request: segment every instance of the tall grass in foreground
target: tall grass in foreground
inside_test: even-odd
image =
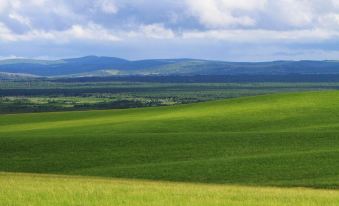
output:
[[[247,187],[239,186],[196,184],[159,182],[136,180],[129,180],[109,179],[78,177],[43,175],[0,173],[0,205],[31,206],[55,206],[82,205],[80,206],[93,205],[103,206],[107,205],[122,206],[126,205],[151,206],[155,205],[164,206],[190,205],[199,206],[217,205],[234,206],[296,206],[300,205],[307,206],[334,206],[339,204],[339,191],[333,190],[320,190],[300,188]]]

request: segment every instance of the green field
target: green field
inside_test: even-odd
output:
[[[16,200],[16,196],[28,199],[37,196],[35,205],[39,205],[39,201],[54,201],[48,196],[57,196],[56,192],[60,191],[65,201],[94,201],[95,195],[99,199],[103,196],[103,201],[117,201],[120,205],[157,204],[154,194],[159,193],[162,201],[167,201],[171,205],[181,205],[180,201],[193,203],[200,197],[213,205],[230,202],[230,205],[265,205],[263,201],[267,200],[266,205],[338,205],[339,170],[339,92],[333,91],[266,95],[175,106],[120,110],[0,115],[0,171],[7,172],[0,176],[1,185],[6,185],[4,190],[0,191],[1,199],[10,203]],[[13,172],[85,176],[89,177],[88,182],[85,177],[59,181],[58,176],[24,176],[12,174]],[[47,186],[50,182],[49,190],[39,190],[35,185]],[[98,184],[93,177],[107,178]],[[109,191],[119,195],[111,200]],[[145,189],[137,189],[142,179]],[[88,187],[91,183],[95,185],[91,191]],[[110,178],[121,178],[125,180],[110,180]],[[78,181],[82,182],[81,187],[76,187]],[[174,182],[165,184],[161,181]]]

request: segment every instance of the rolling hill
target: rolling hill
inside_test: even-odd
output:
[[[8,197],[14,198],[18,195],[42,195],[24,187],[17,195],[15,188],[16,183],[34,185],[34,178],[40,178],[38,185],[50,185],[52,198],[54,189],[67,188],[81,197],[89,192],[87,187],[97,181],[90,178],[86,184],[75,177],[68,177],[69,181],[58,181],[59,176],[18,176],[12,173],[26,173],[105,177],[104,181],[113,181],[108,178],[120,178],[127,179],[125,183],[112,182],[108,185],[102,182],[94,187],[100,200],[100,188],[109,187],[108,191],[116,190],[132,198],[118,203],[122,205],[134,200],[131,196],[139,194],[141,203],[145,204],[156,200],[152,192],[147,192],[137,186],[139,180],[147,180],[145,184],[154,184],[148,181],[171,181],[174,185],[163,188],[159,182],[147,189],[166,196],[167,195],[183,194],[182,198],[193,198],[194,194],[206,195],[214,200],[230,197],[232,188],[239,191],[235,197],[249,201],[247,205],[262,205],[259,200],[268,200],[265,205],[333,205],[338,201],[339,175],[339,92],[334,91],[326,92],[311,92],[267,95],[185,105],[164,107],[121,110],[4,115],[0,115],[0,172],[11,172],[0,175],[0,181],[8,185]],[[280,199],[279,189],[270,187],[304,187],[298,197],[294,196],[299,189],[283,189],[286,198]],[[311,202],[312,192],[320,196],[315,202]],[[122,186],[126,184],[137,190],[133,193]],[[185,193],[183,183],[190,185],[191,191]],[[80,181],[83,189],[82,193],[75,185]],[[228,202],[232,205],[243,205],[238,202]],[[213,193],[214,187],[220,187],[217,193]],[[328,189],[315,191],[311,188]],[[217,183],[222,186],[212,186]],[[260,191],[255,194],[250,191]]]
[[[46,77],[67,77],[100,76],[125,75],[245,75],[275,75],[298,74],[339,74],[339,61],[285,61],[263,62],[230,62],[190,59],[157,59],[130,61],[123,59],[111,57],[85,56],[85,57],[68,59],[54,60],[11,59],[0,61],[0,72],[11,73],[16,73]]]
[[[251,185],[323,187],[338,188],[339,165],[337,161],[339,154],[339,119],[339,92],[312,92],[310,93],[270,95],[169,107],[100,111],[6,115],[0,116],[0,145],[7,145],[1,148],[0,163],[0,171],[13,172],[45,173],[75,175],[88,175],[109,177],[211,183],[227,183]]]

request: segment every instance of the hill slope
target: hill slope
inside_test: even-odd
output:
[[[285,61],[263,62],[230,62],[203,60],[187,59],[155,59],[132,61],[111,57],[106,57],[88,56],[79,58],[56,60],[51,61],[45,60],[18,59],[0,60],[0,72],[29,74],[31,75],[53,77],[51,76],[66,77],[98,76],[127,75],[245,75],[275,75],[298,74],[339,74],[339,61]]]
[[[0,171],[100,176],[108,177],[214,183],[226,183],[250,185],[293,186],[339,188],[339,115],[339,91],[271,95],[169,107],[100,111],[52,113],[9,115],[0,115]]]

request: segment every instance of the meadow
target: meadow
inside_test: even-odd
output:
[[[152,192],[140,196],[141,200],[125,197],[135,193],[123,187],[126,183],[118,183],[109,178],[124,179],[133,187],[138,187],[140,181],[145,181],[146,185],[150,184],[149,189],[167,196],[162,199],[180,198],[171,205],[179,205],[181,198],[192,201],[196,200],[195,194],[202,198],[211,198],[211,202],[220,200],[220,205],[227,202],[234,205],[257,205],[264,200],[269,199],[266,205],[290,205],[291,201],[297,205],[334,205],[338,203],[339,173],[339,91],[320,91],[314,92],[274,94],[182,105],[121,110],[112,110],[0,115],[0,171],[5,172],[0,177],[6,189],[1,193],[7,202],[15,201],[16,194],[26,199],[31,195],[43,195],[44,191],[35,189],[34,185],[50,185],[50,193],[45,191],[46,199],[62,188],[70,188],[61,196],[68,198],[69,193],[77,196],[79,201],[91,200],[85,184],[87,177],[90,185],[97,180],[90,179],[100,177],[111,183],[97,186],[93,188],[94,195],[104,195],[100,188],[108,187],[108,191],[125,194],[114,199],[122,205],[133,204],[129,201],[141,201],[140,205],[150,203],[158,205]],[[57,176],[34,176],[38,174],[68,175],[70,181],[60,183]],[[71,190],[78,181],[84,181],[85,189]],[[31,189],[24,187],[18,191],[13,189],[26,182]],[[33,177],[16,175],[12,173],[34,173]],[[169,187],[163,188],[163,181],[172,182]],[[248,200],[243,202],[232,201],[238,198]],[[83,176],[80,180],[69,176]],[[320,197],[313,201],[313,193]],[[178,189],[183,196],[175,195]],[[284,198],[279,193],[292,196]],[[219,191],[209,193],[210,189]],[[294,195],[304,193],[299,196]]]

